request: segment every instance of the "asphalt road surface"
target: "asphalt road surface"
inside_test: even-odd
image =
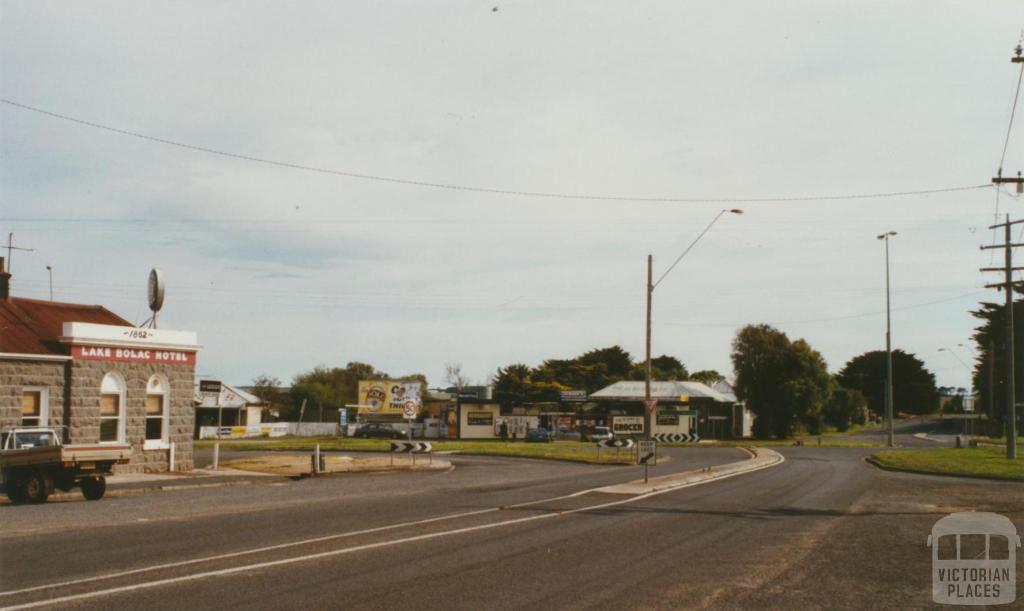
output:
[[[516,459],[455,457],[450,472],[349,475],[260,485],[175,491],[99,501],[0,507],[0,607],[39,603],[46,607],[105,609],[279,609],[303,607],[374,609],[593,608],[922,608],[931,606],[931,553],[924,543],[934,522],[952,511],[985,510],[1004,514],[1024,532],[1024,485],[885,472],[864,463],[868,448],[779,448],[787,459],[779,466],[707,484],[650,495],[615,495],[587,490],[638,478],[641,469]],[[651,471],[657,474],[742,460],[746,454],[730,448],[670,450],[673,460]]]

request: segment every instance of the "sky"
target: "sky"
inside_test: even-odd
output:
[[[1002,160],[1008,176],[1024,168],[1024,136],[1016,126],[1002,155],[1020,70],[1009,61],[1024,29],[1024,5],[1016,0],[863,2],[394,1],[374,2],[0,2],[0,240],[15,233],[11,266],[13,295],[48,300],[51,265],[54,300],[101,304],[138,324],[149,318],[145,281],[154,266],[167,278],[159,327],[199,333],[198,375],[244,385],[263,373],[287,382],[304,370],[361,360],[393,375],[424,373],[432,386],[444,386],[445,364],[458,362],[470,380],[482,384],[501,366],[563,358],[615,343],[643,359],[647,254],[658,278],[725,207],[744,210],[720,218],[653,291],[653,355],[674,354],[692,371],[713,368],[731,376],[730,343],[742,325],[766,322],[820,350],[831,371],[885,343],[885,249],[877,234],[895,230],[890,246],[893,347],[918,355],[942,385],[968,387],[977,303],[1002,299],[979,268],[1002,262],[978,246],[991,243],[994,214],[1024,217],[1021,199],[988,186]],[[933,193],[861,198],[843,196],[921,191]]]

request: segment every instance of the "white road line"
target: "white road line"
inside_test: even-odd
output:
[[[87,599],[212,577],[226,575],[313,560],[344,555],[357,552],[466,533],[562,516],[631,503],[647,498],[676,490],[670,489],[641,495],[621,500],[553,513],[548,513],[492,523],[380,542],[294,557],[205,572],[79,594],[66,596],[1,608],[0,611],[12,611]]]
[[[622,505],[685,488],[742,474],[781,464],[781,461],[750,470],[647,493],[620,500],[580,508],[427,534],[306,555],[171,578],[44,600],[14,606],[2,607],[0,611],[11,611],[92,598],[188,581],[347,554],[356,552],[505,526]],[[496,512],[505,509],[517,508],[581,496],[601,489],[592,488],[564,495],[500,507],[486,509],[336,534],[247,550],[135,569],[104,575],[3,592],[0,596],[4,596],[132,575],[164,569],[229,558],[366,534]]]
[[[101,575],[0,592],[0,597],[109,579],[166,569],[260,553],[293,547],[414,526],[496,512],[505,509],[519,508],[579,496],[595,490],[589,489],[565,495],[510,505],[448,515],[360,530],[328,535],[268,546],[181,561],[156,565]]]

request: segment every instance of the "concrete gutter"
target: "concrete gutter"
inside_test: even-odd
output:
[[[784,456],[770,449],[752,447],[754,448],[741,448],[751,456],[747,460],[664,476],[650,478],[646,484],[642,480],[595,489],[594,492],[635,495],[644,494],[671,489],[688,487],[698,485],[779,465],[784,461]]]

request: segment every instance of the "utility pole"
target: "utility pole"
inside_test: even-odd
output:
[[[645,396],[644,407],[645,439],[650,439],[652,433],[651,428],[652,422],[651,415],[651,411],[648,406],[651,399],[651,381],[652,375],[651,352],[651,324],[653,285],[652,281],[653,277],[653,256],[649,254],[647,260],[646,310],[646,330],[645,353],[646,360],[645,367]]]
[[[1004,228],[1004,243],[980,247],[984,250],[1003,248],[1005,263],[1004,267],[980,268],[984,272],[1004,272],[1004,281],[1000,283],[987,284],[985,288],[998,288],[1005,292],[1005,322],[1006,396],[1006,428],[1007,445],[1006,454],[1008,459],[1016,459],[1016,417],[1014,316],[1013,312],[1014,286],[1013,277],[1013,272],[1024,270],[1024,267],[1013,267],[1012,262],[1013,248],[1024,246],[1024,243],[1012,243],[1011,227],[1024,222],[1024,220],[1011,221],[1007,213],[1006,221],[989,227],[989,229]]]
[[[888,421],[888,447],[895,447],[894,429],[893,382],[893,374],[891,344],[891,316],[889,246],[889,238],[898,234],[894,231],[888,231],[876,237],[885,242],[886,291],[886,353],[887,373],[885,391],[885,401],[886,417]]]
[[[8,252],[7,255],[7,267],[6,271],[9,273],[11,272],[12,264],[12,251],[15,250],[27,251],[28,252],[34,251],[34,249],[13,246],[13,232],[9,232],[8,239],[6,246]]]
[[[652,255],[648,254],[646,301],[646,334],[645,349],[646,357],[644,419],[645,427],[644,438],[650,440],[652,432],[652,416],[653,410],[650,406],[652,400],[650,387],[652,375],[651,354],[651,320],[653,291],[687,254],[725,213],[740,215],[744,214],[742,209],[736,208],[732,209],[722,209],[691,243],[659,277],[657,281],[653,281],[653,260]]]

